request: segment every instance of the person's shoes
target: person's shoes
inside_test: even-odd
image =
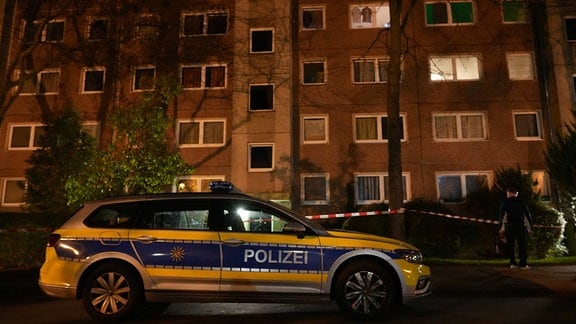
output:
[[[508,267],[510,267],[510,269],[514,269],[518,268],[516,265],[512,264]]]
[[[525,266],[520,266],[521,271],[522,270],[526,270],[531,268],[527,265],[523,265]]]

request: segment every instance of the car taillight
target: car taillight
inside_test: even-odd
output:
[[[47,245],[49,247],[54,247],[59,241],[61,237],[60,234],[50,234],[49,237]]]

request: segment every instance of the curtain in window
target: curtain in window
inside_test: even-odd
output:
[[[432,81],[454,80],[454,75],[452,61],[452,57],[433,57],[429,59],[430,69],[430,77]]]
[[[507,55],[507,61],[509,74],[509,78],[513,80],[525,80],[533,78],[532,65],[532,58],[530,54],[516,54],[514,55]]]
[[[304,141],[322,141],[326,140],[325,119],[323,118],[308,118],[304,120]]]
[[[356,7],[355,7],[351,9],[352,23],[355,24],[361,24],[362,22],[362,11],[360,8]]]
[[[461,201],[463,197],[462,187],[461,183],[461,179],[459,175],[448,175],[444,176],[438,176],[438,185],[439,189],[440,199],[445,202],[454,202]]]
[[[466,188],[466,195],[480,190],[484,187],[488,187],[488,180],[487,175],[483,175],[481,174],[479,175],[467,175],[465,176]]]
[[[199,123],[195,122],[191,122],[189,123],[181,123],[179,131],[179,141],[180,145],[185,144],[199,144],[199,133],[200,127]]]
[[[361,14],[362,18],[362,23],[367,23],[371,24],[372,22],[372,9],[368,7],[364,7],[362,10]]]
[[[224,66],[218,66],[216,67],[206,67],[206,88],[221,88],[225,87],[226,69]]]
[[[468,56],[459,56],[455,58],[456,71],[456,78],[459,80],[479,80],[479,66],[477,57],[470,55]]]
[[[224,144],[224,122],[204,122],[204,144]]]
[[[375,69],[373,60],[358,60],[354,62],[354,82],[375,82]]]
[[[376,201],[381,200],[380,191],[379,181],[380,177],[376,176],[357,176],[357,196],[358,194],[357,201]]]
[[[378,81],[381,82],[387,82],[387,66],[389,62],[385,60],[378,60],[378,73],[379,71],[378,77]]]
[[[483,120],[482,116],[477,115],[473,116],[461,116],[462,137],[466,139],[466,138],[471,139],[479,139],[484,138]]]
[[[201,87],[202,77],[202,68],[200,67],[184,67],[186,68],[182,68],[182,87],[185,89],[195,88],[199,88]]]
[[[539,137],[539,132],[537,118],[537,114],[517,114],[514,116],[516,125],[516,137]]]
[[[377,130],[377,117],[357,117],[356,120],[356,140],[374,140],[378,139]]]
[[[440,139],[453,139],[458,137],[456,116],[434,116],[435,134],[435,138]]]

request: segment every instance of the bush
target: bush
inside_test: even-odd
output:
[[[45,260],[45,248],[49,233],[38,232],[26,233],[10,233],[0,233],[0,239],[3,243],[3,247],[0,251],[0,270],[16,269],[21,270],[39,268]]]

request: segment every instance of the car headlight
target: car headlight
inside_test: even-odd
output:
[[[396,249],[394,252],[402,256],[405,260],[406,261],[411,263],[420,264],[423,262],[423,258],[421,252],[416,250],[404,249]]]

